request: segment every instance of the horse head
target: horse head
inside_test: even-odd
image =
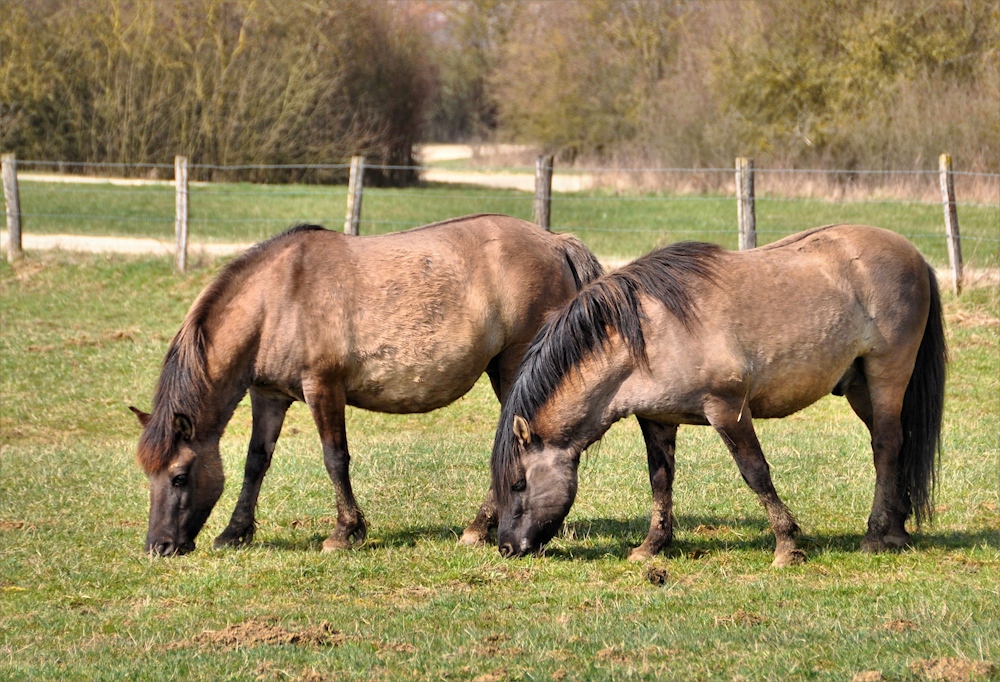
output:
[[[558,532],[575,499],[578,482],[579,449],[569,444],[545,443],[531,428],[527,420],[515,414],[511,425],[513,438],[507,441],[514,448],[515,456],[495,480],[499,514],[498,543],[500,553],[507,558],[536,553]]]
[[[131,407],[145,430],[141,442],[139,458],[145,469],[150,485],[150,514],[145,546],[145,552],[162,556],[186,554],[195,548],[194,539],[202,528],[223,490],[224,478],[217,434],[201,440],[192,421],[187,415],[176,414],[169,420],[167,438],[145,438],[152,431],[164,428],[154,416]],[[144,456],[143,449],[156,440],[170,444],[154,457]]]

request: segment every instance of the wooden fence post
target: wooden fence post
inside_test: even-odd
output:
[[[186,269],[186,264],[189,220],[189,197],[188,160],[186,156],[175,156],[175,231],[176,245],[175,266],[177,271],[183,273]]]
[[[364,156],[356,155],[351,158],[347,204],[344,226],[344,234],[359,235],[359,228],[362,204],[363,188]]]
[[[551,188],[554,159],[554,155],[540,155],[536,158],[535,179],[535,195],[533,209],[533,221],[546,230],[550,230],[551,202]]]
[[[961,292],[963,276],[963,268],[960,237],[952,169],[952,161],[949,154],[941,154],[939,158],[939,170],[947,243],[952,275],[953,292],[956,296]]]
[[[738,157],[736,161],[736,173],[737,207],[739,231],[739,250],[746,250],[755,248],[757,244],[756,235],[754,182],[754,162],[752,158]]]
[[[3,189],[6,205],[6,218],[8,230],[8,261],[12,262],[23,257],[21,230],[21,215],[16,166],[16,157],[14,153],[10,153],[2,155],[2,175]]]

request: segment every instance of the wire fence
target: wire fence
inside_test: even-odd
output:
[[[555,168],[551,197],[551,228],[576,234],[600,257],[626,260],[668,243],[688,239],[711,241],[736,249],[738,240],[734,170],[722,168]],[[936,266],[949,263],[937,170],[756,169],[756,229],[759,245],[816,225],[846,222],[872,224],[899,232],[915,243]],[[168,164],[84,163],[16,160],[22,233],[153,238],[172,242],[176,220],[174,166]],[[223,173],[229,182],[191,181],[188,189],[190,242],[195,243],[256,242],[303,221],[338,229],[343,226],[348,192],[343,184],[269,184],[239,180],[271,171],[345,172],[348,164],[222,165],[190,164],[193,178]],[[438,166],[365,166],[365,172],[408,171],[425,180],[409,188],[365,186],[358,228],[361,235],[385,234],[469,213],[500,213],[532,220],[534,169],[522,167],[450,172],[464,182],[427,181],[441,174]],[[966,264],[976,268],[998,268],[1000,259],[1000,173],[954,172],[956,203]],[[573,181],[576,191],[560,191],[560,180]]]

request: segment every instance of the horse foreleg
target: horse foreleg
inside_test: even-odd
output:
[[[214,541],[214,546],[218,548],[228,546],[241,546],[251,542],[255,532],[255,510],[263,478],[270,465],[275,446],[280,433],[285,415],[292,401],[286,399],[266,397],[251,388],[250,393],[252,409],[252,432],[245,467],[244,478],[240,494],[228,526]]]
[[[323,542],[323,552],[349,548],[354,544],[361,544],[366,539],[367,525],[363,515],[355,500],[349,476],[349,458],[345,418],[346,397],[344,389],[338,382],[316,382],[303,383],[304,395],[318,429],[324,453],[324,463],[335,489],[337,510],[337,520],[334,532]]]
[[[632,561],[640,561],[650,558],[671,545],[673,532],[672,489],[675,471],[675,455],[677,424],[662,424],[637,417],[644,439],[646,448],[649,478],[652,491],[652,506],[650,526],[647,536],[642,544],[631,551],[628,558]]]
[[[907,547],[911,542],[910,536],[905,529],[905,523],[911,512],[911,506],[908,497],[903,491],[904,486],[900,485],[897,476],[897,484],[893,493],[894,501],[888,501],[887,510],[884,515],[887,525],[879,543],[878,538],[869,541],[869,535],[880,532],[881,526],[875,518],[875,505],[873,501],[873,513],[869,520],[869,532],[862,544],[863,551],[879,551],[888,547]],[[878,481],[880,461],[884,480],[885,475],[886,449],[892,447],[891,443],[876,438],[874,412],[867,382],[863,379],[850,385],[844,393],[853,410],[866,425],[872,437],[872,447],[876,470],[876,488],[880,489]],[[886,432],[887,426],[880,426],[882,434]],[[883,479],[882,494],[886,492]],[[895,448],[897,461],[899,447]]]
[[[523,354],[523,348],[519,346],[512,346],[491,360],[487,367],[486,372],[491,382],[495,395],[502,405],[513,382],[520,359]],[[491,486],[475,518],[465,529],[459,542],[463,545],[475,546],[488,544],[490,531],[496,528],[498,523],[495,494]]]
[[[805,553],[796,547],[795,538],[799,529],[792,514],[778,496],[773,484],[769,468],[752,425],[749,407],[744,405],[741,411],[739,407],[726,406],[707,415],[710,422],[723,439],[731,453],[746,483],[757,494],[765,509],[776,540],[775,556],[772,565],[778,567],[800,564],[805,560]]]

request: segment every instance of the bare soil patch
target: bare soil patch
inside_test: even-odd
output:
[[[597,652],[596,657],[598,660],[617,664],[621,665],[625,665],[631,662],[630,657],[624,652],[616,647],[608,647]]]
[[[851,682],[881,682],[887,679],[880,671],[873,670],[871,671],[865,671],[857,673],[852,677]]]
[[[920,660],[910,664],[910,670],[922,678],[927,680],[947,682],[970,682],[974,680],[988,678],[998,671],[997,666],[992,663],[949,657]]]
[[[473,678],[473,682],[500,682],[508,678],[506,668],[500,668],[495,671],[483,674]]]
[[[917,624],[913,621],[902,619],[886,621],[882,626],[886,629],[895,632],[904,632],[916,628]]]
[[[317,625],[294,630],[290,630],[276,624],[257,620],[250,620],[243,623],[229,626],[222,630],[207,630],[181,643],[181,646],[192,645],[228,649],[244,649],[267,645],[292,645],[312,647],[338,646],[347,641],[347,637],[324,621]]]

